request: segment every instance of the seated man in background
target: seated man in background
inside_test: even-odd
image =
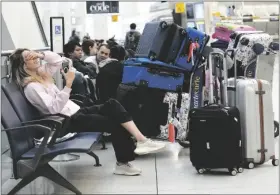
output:
[[[84,54],[81,59],[83,61],[90,56],[94,56],[96,55],[98,50],[97,45],[97,44],[94,40],[88,39],[86,40],[84,40],[82,44],[82,49],[84,53]]]
[[[102,61],[107,59],[108,58],[109,58],[110,53],[110,49],[108,45],[106,44],[102,44],[99,48],[97,53],[96,56],[91,56],[85,59],[84,62],[94,64],[96,71],[97,75],[99,72],[100,64]]]
[[[82,108],[69,99],[69,96],[75,76],[75,70],[70,63],[68,73],[63,72],[62,67],[63,58],[57,54],[49,51],[43,53],[39,53],[25,49],[17,49],[10,57],[12,77],[13,81],[23,88],[26,99],[43,114],[56,114],[60,113],[71,117],[69,125],[66,133],[73,132],[95,132],[108,132],[112,134],[112,142],[117,160],[114,173],[122,175],[137,175],[141,174],[141,170],[131,165],[129,162],[134,160],[135,156],[134,153],[141,155],[156,152],[165,147],[164,143],[159,142],[148,139],[139,131],[128,112],[115,100],[111,99],[103,104],[99,105],[94,105]],[[53,81],[52,76],[60,69],[67,83],[63,90],[59,90]],[[131,135],[135,137],[137,141],[136,149]],[[41,65],[40,60],[45,60],[48,64]]]
[[[110,52],[110,56],[111,57],[106,60],[102,61],[101,67],[100,67],[98,75],[96,79],[96,87],[97,95],[99,99],[101,102],[105,102],[111,98],[116,98],[117,89],[120,83],[121,83],[123,71],[123,62],[125,58],[126,54],[126,52],[124,48],[118,45],[112,47]]]

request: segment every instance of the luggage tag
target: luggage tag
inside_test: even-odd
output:
[[[168,140],[173,143],[175,142],[175,128],[173,123],[174,119],[172,117],[169,121],[168,130]]]

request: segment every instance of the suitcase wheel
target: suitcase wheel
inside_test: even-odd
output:
[[[246,168],[251,169],[253,169],[255,166],[253,162],[247,162],[246,164]]]
[[[244,169],[242,167],[238,167],[237,169],[238,173],[242,173]]]
[[[232,176],[236,176],[238,172],[239,171],[235,168],[231,169],[229,169],[229,171]]]
[[[206,170],[202,168],[196,168],[196,169],[199,174],[203,174]]]
[[[273,167],[274,166],[278,166],[279,164],[279,163],[278,159],[273,159],[272,162]]]

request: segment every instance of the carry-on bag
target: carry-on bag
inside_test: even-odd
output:
[[[182,42],[186,35],[185,30],[176,24],[174,23],[168,23],[164,21],[156,22],[152,22],[146,23],[142,34],[139,41],[138,46],[136,50],[135,57],[146,58],[153,60],[157,60],[168,63],[173,63],[177,56],[180,47]]]
[[[210,82],[210,104],[204,107],[192,109],[189,114],[189,129],[190,151],[190,159],[193,165],[200,174],[204,173],[206,170],[222,168],[227,168],[231,175],[235,176],[238,172],[242,172],[242,163],[241,132],[239,112],[236,107],[227,107],[227,97],[224,98],[223,105],[214,103],[213,92],[213,79],[211,73]],[[212,57],[216,55],[220,56],[224,59],[224,53],[210,53],[209,69],[212,74]],[[226,70],[225,59],[223,65],[223,70]],[[226,71],[224,71],[224,79],[227,79]],[[223,91],[226,97],[226,84]]]
[[[210,38],[209,36],[205,34],[205,33],[193,28],[188,27],[186,30],[186,34],[185,38],[182,42],[178,55],[175,61],[175,66],[177,66],[181,68],[189,71],[193,70],[194,66],[198,66],[201,62],[201,58],[203,55],[204,50]]]
[[[250,26],[246,25],[241,25],[230,23],[217,23],[215,29],[215,31],[212,36],[213,39],[216,39],[228,42],[230,41],[230,35],[236,31],[255,31],[256,29]]]
[[[243,78],[237,78],[236,69],[236,63],[234,63],[235,71],[235,77],[228,79],[228,93],[229,105],[236,105],[240,112],[243,146],[243,150],[245,167],[252,169],[257,164],[262,164],[266,162],[271,159],[274,166],[278,166],[278,161],[275,157],[274,128],[274,122],[272,100],[272,93],[271,86],[269,82],[264,80],[241,77]]]
[[[123,84],[149,88],[155,88],[164,90],[169,91],[175,91],[177,92],[182,91],[183,87],[184,79],[184,70],[174,66],[169,65],[159,61],[152,61],[146,58],[139,58],[137,59],[130,59],[125,62],[124,65],[122,81]]]

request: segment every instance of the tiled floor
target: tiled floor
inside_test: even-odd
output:
[[[99,150],[95,151],[101,159],[102,167],[93,167],[94,161],[90,156],[85,155],[81,155],[81,159],[76,161],[71,162],[51,163],[53,167],[71,182],[84,194],[169,194],[192,194],[196,193],[201,194],[239,193],[260,194],[279,194],[279,168],[271,166],[271,161],[265,164],[252,170],[244,170],[244,172],[234,177],[227,174],[227,172],[221,172],[218,174],[198,175],[195,169],[193,168],[189,159],[189,150],[181,147],[177,144],[169,144],[166,150],[160,153],[145,156],[138,158],[135,162],[136,165],[142,168],[143,172],[141,176],[130,177],[113,175],[112,172],[114,165],[115,159],[111,145],[109,145],[109,149],[105,151]],[[23,189],[19,194],[70,194],[70,192],[62,188],[43,178],[39,178],[31,184]],[[2,194],[6,193],[18,182],[13,180],[7,180],[2,187]],[[7,170],[8,166],[5,167],[4,177],[8,176]],[[277,153],[278,155],[278,139],[276,139]]]
[[[198,175],[192,166],[189,157],[189,150],[181,147],[177,144],[169,144],[166,150],[157,154],[142,156],[135,161],[136,165],[142,168],[143,172],[141,176],[132,177],[118,176],[112,174],[115,160],[111,144],[107,151],[97,150],[96,153],[100,158],[102,167],[93,167],[94,161],[90,156],[85,155],[81,155],[80,160],[71,162],[51,163],[53,167],[71,182],[84,194],[165,194],[225,194],[234,194],[238,193],[255,194],[279,194],[279,168],[272,166],[270,162],[251,170],[244,170],[244,172],[234,177],[222,173],[218,174]],[[70,192],[62,188],[43,178],[39,178],[19,192],[19,194],[69,194]],[[11,160],[7,157],[3,156],[2,161],[2,194],[5,194],[18,182],[9,178],[11,175]],[[276,62],[273,89],[273,103],[275,108],[279,108],[279,66]],[[277,158],[279,155],[279,137],[275,141]],[[275,109],[275,118],[279,119],[279,110]]]

